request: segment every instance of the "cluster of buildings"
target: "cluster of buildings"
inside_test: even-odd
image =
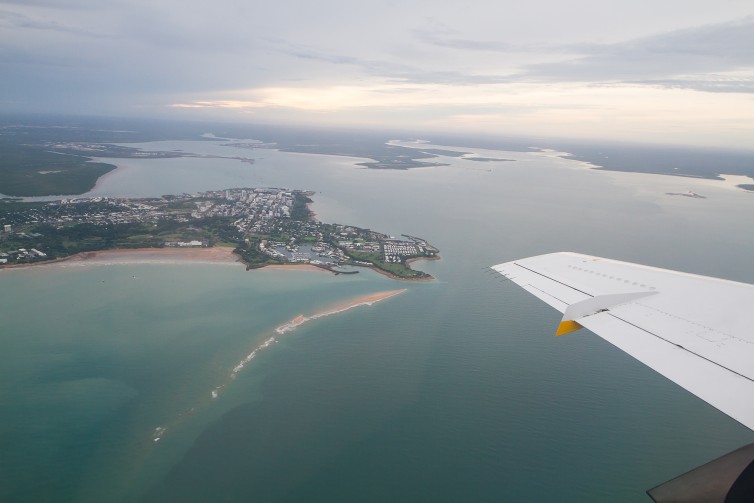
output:
[[[337,224],[326,224],[310,219],[306,204],[311,193],[277,188],[235,188],[231,189],[149,199],[114,199],[102,197],[63,200],[42,205],[32,205],[14,214],[3,227],[5,236],[10,235],[12,225],[44,224],[54,226],[57,232],[73,225],[85,223],[101,226],[119,224],[150,224],[147,229],[161,221],[175,222],[183,225],[167,226],[165,247],[198,247],[210,245],[206,240],[200,241],[190,234],[181,235],[183,229],[194,230],[191,221],[217,219],[223,225],[230,225],[238,232],[237,236],[227,236],[231,240],[261,240],[258,251],[280,261],[322,264],[346,263],[370,265],[374,262],[403,263],[407,258],[434,255],[437,251],[421,239],[408,236],[403,240],[367,229]],[[19,248],[0,259],[10,260],[45,258],[46,254],[36,249]],[[19,232],[13,235],[22,238],[34,238],[42,235],[26,230],[29,234]],[[137,232],[145,232],[141,226]]]
[[[12,217],[15,224],[46,224],[58,227],[71,224],[86,223],[101,225],[139,223],[154,222],[163,218],[169,218],[171,215],[163,210],[158,204],[147,204],[142,200],[120,199],[114,199],[103,197],[93,197],[95,198],[67,199],[48,203],[41,207],[34,207],[14,213]]]
[[[434,256],[438,251],[421,239],[406,235],[407,240],[402,240],[374,231],[347,226],[336,226],[337,246],[349,253],[361,253],[365,254],[380,253],[382,261],[388,263],[402,263],[408,258],[423,256]]]
[[[295,238],[290,241],[285,242],[266,240],[262,240],[259,246],[260,251],[270,257],[277,260],[282,260],[294,263],[300,263],[323,264],[330,265],[344,263],[349,259],[342,250],[325,242],[320,241],[313,245],[305,245],[299,246],[295,244]]]
[[[412,241],[391,240],[387,240],[382,243],[383,253],[383,261],[389,263],[401,263],[408,257],[424,256],[427,248]]]
[[[22,262],[35,259],[36,258],[47,258],[47,254],[34,248],[28,250],[25,248],[19,248],[19,249],[7,252],[0,253],[0,264],[7,264],[10,260],[14,262]]]
[[[13,250],[9,250],[4,252],[0,250],[0,265],[11,263],[28,262],[38,259],[47,259],[47,254],[35,248],[28,249],[23,246]],[[22,232],[17,232],[14,236],[24,239],[31,239],[43,236],[41,234],[33,232],[28,233]],[[5,238],[9,237],[12,232],[12,224],[3,224],[2,229],[0,233],[0,237]]]
[[[48,224],[58,226],[77,223],[90,223],[96,225],[151,223],[166,219],[181,222],[189,222],[192,218],[196,219],[212,217],[236,217],[234,224],[242,233],[254,232],[263,233],[266,229],[265,223],[277,219],[290,217],[298,192],[279,189],[230,189],[222,191],[215,191],[166,197],[161,199],[130,199],[101,197],[69,199],[51,202],[41,207],[35,207],[22,210],[13,214],[13,224]],[[196,209],[190,210],[180,208],[181,203],[193,203]]]
[[[163,246],[170,247],[176,247],[181,248],[194,247],[192,248],[201,247],[205,247],[209,245],[206,241],[192,240],[187,242],[181,241],[166,241]]]
[[[198,195],[204,199],[196,203],[196,208],[190,215],[195,218],[220,217],[235,217],[233,224],[242,234],[253,233],[262,234],[267,232],[270,223],[276,219],[285,218],[290,218],[292,210],[300,193],[281,189],[255,189],[243,188],[204,192]]]

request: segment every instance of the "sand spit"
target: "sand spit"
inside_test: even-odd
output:
[[[341,302],[318,312],[308,317],[299,315],[275,329],[276,335],[271,335],[258,345],[232,368],[226,381],[219,384],[210,390],[209,398],[202,401],[204,405],[219,398],[224,390],[252,360],[262,352],[268,349],[278,342],[278,337],[311,320],[345,311],[358,306],[370,306],[375,303],[405,292],[406,288],[379,292],[360,296]],[[171,430],[183,421],[184,417],[178,417],[171,423],[158,426],[151,431],[150,435],[153,443],[157,443]],[[191,412],[196,409],[192,407]]]
[[[374,293],[356,297],[329,307],[310,316],[299,315],[275,329],[276,335],[282,335],[295,329],[299,326],[309,321],[319,318],[339,313],[358,306],[370,306],[375,303],[397,295],[406,291],[406,289],[399,289]],[[259,345],[241,360],[237,364],[231,371],[229,376],[231,380],[235,379],[238,373],[242,371],[246,365],[250,363],[260,352],[267,349],[277,342],[276,336],[271,336]],[[210,393],[211,399],[217,399],[220,393],[226,384],[222,384],[212,389]]]
[[[399,289],[374,293],[354,298],[337,304],[307,317],[303,315],[299,315],[275,329],[276,333],[281,334],[294,330],[299,326],[309,321],[341,312],[360,306],[370,306],[375,303],[405,292],[407,289]]]

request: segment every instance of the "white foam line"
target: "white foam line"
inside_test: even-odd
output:
[[[256,348],[237,364],[233,369],[230,376],[231,378],[235,378],[236,374],[242,370],[246,364],[247,364],[261,351],[267,348],[277,341],[274,337],[270,337]],[[216,396],[216,392],[220,389],[216,388],[213,392],[213,398],[217,397]]]
[[[314,317],[308,318],[310,317],[299,316],[288,322],[276,328],[275,332],[281,335],[285,333],[293,330],[307,321],[314,319]]]

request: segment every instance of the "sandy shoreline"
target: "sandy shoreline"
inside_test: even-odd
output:
[[[185,262],[246,265],[242,258],[234,252],[234,248],[217,246],[205,248],[175,248],[171,247],[157,248],[112,249],[87,252],[83,252],[66,257],[34,263],[0,265],[0,269],[20,269],[33,267],[60,266],[110,265],[123,264],[167,264]],[[309,264],[292,264],[270,264],[248,270],[300,270],[326,272],[337,274],[339,272]],[[407,281],[412,282],[434,280],[432,276],[414,279],[399,277],[375,267],[369,267],[369,269],[398,281]],[[421,257],[407,260],[407,264],[419,260],[438,260],[440,257]]]
[[[378,292],[361,296],[341,302],[318,312],[310,316],[299,315],[275,329],[276,333],[281,334],[293,330],[299,326],[309,321],[341,312],[360,306],[370,306],[376,303],[402,293],[406,291],[406,289],[393,290]]]
[[[299,263],[300,264],[271,264],[260,267],[252,270],[264,270],[268,269],[275,270],[308,270],[326,272],[332,272],[323,268],[315,266],[315,265]]]
[[[240,257],[233,253],[233,248],[227,247],[212,247],[210,248],[145,248],[104,250],[78,253],[64,258],[29,264],[16,264],[1,266],[5,268],[18,268],[41,267],[55,265],[100,265],[134,263],[164,263],[187,262],[220,263],[232,264],[241,263]]]

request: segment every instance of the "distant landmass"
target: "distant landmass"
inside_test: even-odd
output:
[[[474,155],[473,148],[527,152],[546,149],[564,152],[566,157],[590,163],[600,169],[714,179],[721,179],[721,174],[742,175],[754,178],[754,151],[739,151],[709,148],[628,144],[611,142],[546,139],[464,137],[432,134],[432,143],[446,145],[462,145],[470,152],[457,152],[435,148],[419,149],[389,144],[390,134],[376,132],[311,130],[303,128],[259,125],[215,123],[191,123],[126,119],[26,116],[0,116],[0,195],[19,197],[83,194],[92,189],[100,177],[116,168],[113,164],[96,161],[92,158],[134,158],[197,157],[194,153],[141,151],[121,144],[167,140],[198,140],[218,142],[252,151],[272,148],[287,152],[336,155],[369,159],[357,164],[372,169],[406,169],[445,165],[438,156],[450,156],[478,162],[510,161],[506,159]],[[232,157],[253,164],[253,157]],[[750,184],[741,184],[741,189],[752,190]]]

